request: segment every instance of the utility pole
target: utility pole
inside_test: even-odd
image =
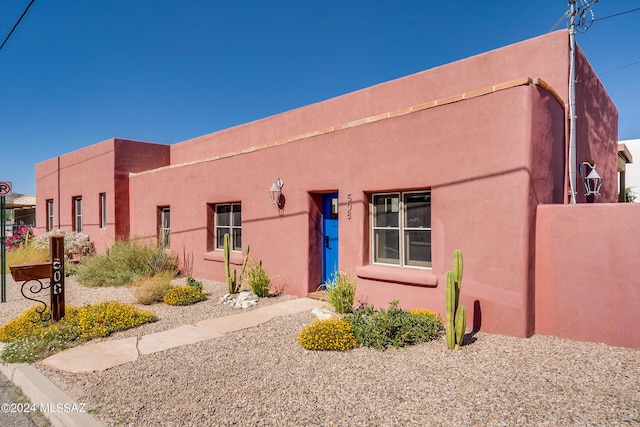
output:
[[[575,59],[575,22],[577,13],[575,5],[576,0],[569,0],[569,32],[570,54],[569,87],[569,119],[570,123],[569,140],[569,169],[570,199],[572,204],[576,204],[576,171],[577,167],[576,144],[576,124],[575,101],[576,80]]]

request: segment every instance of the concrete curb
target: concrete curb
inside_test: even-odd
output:
[[[41,410],[42,414],[56,427],[103,427],[104,425],[87,412],[83,404],[76,403],[73,399],[54,384],[34,367],[27,364],[0,364],[0,372],[17,386],[21,388],[24,395]]]

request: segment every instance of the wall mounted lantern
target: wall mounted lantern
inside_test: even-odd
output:
[[[600,195],[599,191],[602,184],[603,178],[597,173],[595,164],[592,165],[588,162],[583,162],[583,178],[586,190],[585,196],[596,195]],[[590,172],[586,175],[586,166],[590,167]]]
[[[273,182],[269,191],[269,197],[272,204],[276,205],[280,208],[282,208],[282,188],[284,185],[283,181],[279,178],[276,178]]]

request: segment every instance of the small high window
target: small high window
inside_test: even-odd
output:
[[[46,201],[47,211],[47,216],[46,231],[52,231],[54,228],[54,203],[53,199],[49,199]]]
[[[170,207],[158,207],[158,241],[159,245],[166,248],[170,248]]]
[[[100,193],[99,201],[100,217],[100,228],[106,228],[107,226],[107,218],[106,193]]]
[[[73,223],[72,226],[72,231],[79,233],[82,233],[83,229],[82,210],[82,196],[73,197],[72,210]]]

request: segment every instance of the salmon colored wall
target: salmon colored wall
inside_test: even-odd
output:
[[[113,240],[114,228],[113,206],[114,182],[113,178],[114,164],[114,140],[112,139],[60,156],[58,169],[58,157],[36,165],[36,191],[37,221],[36,234],[43,234],[46,230],[47,213],[46,200],[54,199],[54,220],[55,228],[61,228],[68,232],[72,231],[72,197],[82,196],[83,224],[83,232],[90,235],[97,249],[102,248]],[[109,211],[107,215],[107,228],[99,228],[99,193],[107,193],[107,204]],[[58,173],[61,185],[58,195]]]
[[[526,299],[532,286],[531,235],[536,207],[530,201],[550,203],[562,199],[563,170],[550,158],[554,152],[562,154],[564,142],[563,108],[543,89],[530,84],[444,106],[342,130],[270,148],[211,161],[141,173],[130,177],[132,223],[131,234],[155,237],[158,206],[171,206],[171,249],[180,256],[193,257],[193,276],[222,280],[224,276],[221,251],[207,251],[207,204],[241,201],[243,243],[251,245],[251,258],[261,259],[274,280],[274,287],[301,296],[319,286],[320,238],[318,207],[321,192],[339,191],[340,211],[340,268],[358,278],[358,296],[377,306],[386,306],[391,299],[399,299],[402,307],[427,306],[442,312],[444,304],[444,280],[454,249],[461,248],[465,256],[465,279],[462,300],[469,308],[470,321],[482,314],[482,329],[521,336],[533,333],[532,302]],[[433,270],[396,269],[369,265],[369,195],[374,192],[432,188]],[[286,202],[282,217],[269,201],[267,192],[275,176],[283,179]],[[347,195],[352,197],[351,219],[347,219]],[[539,162],[545,166],[545,172],[537,171]]]
[[[602,342],[606,344],[640,349],[640,334],[635,332],[640,304],[640,264],[637,259],[640,252],[640,204],[590,204],[555,206],[542,206],[538,207],[536,241],[536,333],[579,340]]]
[[[567,100],[568,52],[568,36],[566,30],[552,33],[397,79],[304,107],[193,139],[171,146],[172,164],[178,164],[208,158],[306,133],[327,127],[356,120],[428,101],[439,99],[522,77],[540,77],[557,90],[563,99]]]
[[[583,161],[595,162],[597,171],[604,178],[600,196],[593,200],[597,203],[609,203],[617,201],[618,193],[617,180],[618,112],[609,95],[581,50],[577,48],[576,70],[579,81],[576,85],[577,145],[576,153],[578,164],[581,165]],[[577,202],[582,203],[586,202],[584,182],[578,174],[577,182]]]
[[[169,146],[117,139],[112,139],[59,156],[60,167],[58,168],[58,158],[51,159],[36,165],[36,191],[37,219],[36,234],[43,234],[46,230],[47,215],[46,200],[54,199],[54,225],[68,231],[72,231],[72,197],[82,196],[83,222],[83,233],[88,234],[98,251],[102,251],[111,244],[117,236],[128,236],[129,211],[128,206],[128,179],[129,171],[140,171],[169,164]],[[100,193],[107,193],[107,227],[100,228]],[[58,196],[58,169],[60,182],[60,193]]]

